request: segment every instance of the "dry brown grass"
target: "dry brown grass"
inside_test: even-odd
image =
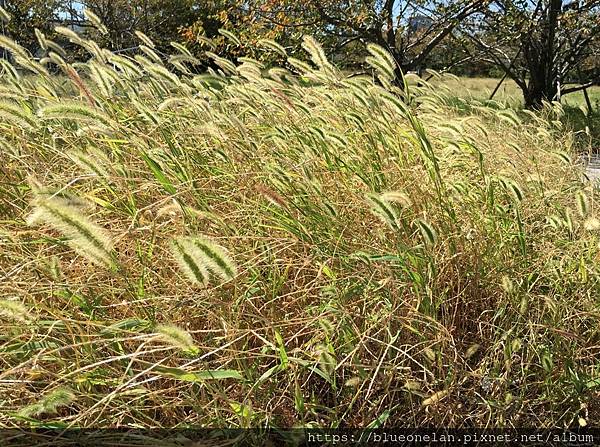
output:
[[[0,426],[155,427],[218,426],[364,426],[384,419],[386,425],[493,426],[568,426],[582,416],[592,424],[598,420],[598,235],[583,228],[584,219],[597,214],[596,195],[570,160],[572,135],[560,127],[560,106],[549,107],[542,116],[517,115],[511,110],[480,106],[467,116],[455,112],[441,88],[413,88],[412,99],[401,102],[402,92],[376,86],[371,79],[348,80],[330,66],[278,81],[268,77],[180,76],[131,60],[140,74],[103,64],[111,89],[101,89],[84,76],[104,122],[62,100],[66,96],[84,103],[77,85],[64,86],[51,76],[4,82],[6,88],[21,98],[16,103],[37,122],[29,131],[7,121],[2,124],[3,163],[0,190],[0,296],[23,303],[32,317],[26,325],[7,310],[2,318]],[[115,269],[98,267],[51,225],[32,228],[25,223],[33,198],[30,176],[49,189],[67,191],[91,205],[80,212],[109,232],[114,243]],[[228,250],[239,269],[235,279],[194,286],[179,269],[169,247],[174,237],[203,234]],[[160,324],[174,325],[190,334],[197,351],[158,334]],[[410,198],[411,206],[384,200],[379,211],[365,199],[397,190]],[[42,397],[68,387],[73,396],[52,407]],[[100,166],[89,168],[73,161],[73,150],[87,151]],[[38,116],[38,111],[57,104],[72,107],[64,116]],[[584,190],[590,205],[586,216],[577,215],[575,195]],[[396,217],[385,219],[376,214],[387,209]],[[32,415],[31,404],[46,410]]]

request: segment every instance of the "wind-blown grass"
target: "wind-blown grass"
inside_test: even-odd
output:
[[[118,56],[79,38],[78,44],[96,55],[89,63],[70,65],[75,74],[24,76],[9,68],[2,75],[1,123],[0,210],[0,295],[3,305],[0,380],[12,385],[2,388],[1,426],[52,424],[83,427],[286,426],[332,427],[377,425],[504,426],[564,426],[600,423],[598,349],[600,337],[597,194],[574,165],[573,135],[561,124],[562,108],[550,104],[542,114],[513,113],[500,105],[479,104],[459,113],[442,90],[407,78],[408,92],[394,87],[389,57],[380,47],[369,47],[377,78],[345,76],[326,60],[314,39],[304,40],[311,62],[290,58],[284,67],[266,69],[246,58],[241,65],[211,53],[220,68],[195,76],[184,58],[174,60],[187,74],[159,58]],[[287,54],[277,43],[262,40],[265,51]],[[28,177],[40,178],[45,192],[27,185]],[[31,207],[43,226],[29,227]],[[153,44],[141,33],[137,35],[150,50]],[[36,317],[21,325],[26,314]]]

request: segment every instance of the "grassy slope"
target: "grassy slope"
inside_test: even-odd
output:
[[[451,87],[457,96],[466,97],[472,97],[479,100],[488,99],[498,84],[500,80],[492,78],[463,78],[457,79],[447,79],[445,84]],[[501,85],[494,99],[507,102],[516,106],[522,106],[522,93],[518,86],[511,80],[507,79]],[[564,96],[563,104],[573,107],[585,106],[585,101],[583,92],[577,92]],[[588,89],[590,100],[596,111],[600,105],[600,86],[595,86]]]
[[[478,104],[496,108],[503,108],[507,107],[519,110],[523,108],[523,101],[522,92],[512,80],[508,79],[502,83],[492,101],[489,100],[491,93],[497,86],[500,80],[492,78],[469,78],[445,77],[443,81],[443,88],[448,89],[448,96],[452,99],[452,103],[461,110],[471,113],[474,109],[470,106]],[[589,98],[592,106],[592,113],[587,113],[587,105],[582,91],[567,95],[562,98],[562,103],[565,114],[562,119],[566,126],[576,134],[579,148],[583,152],[599,153],[600,149],[600,86],[595,86],[588,89]],[[439,81],[434,79],[431,84],[439,87]]]
[[[573,139],[559,128],[558,108],[540,119],[479,106],[470,116],[457,115],[439,89],[415,91],[408,109],[368,79],[343,80],[338,72],[306,73],[311,85],[258,78],[250,66],[243,70],[252,80],[177,78],[146,61],[119,73],[99,63],[101,75],[84,82],[72,73],[68,86],[52,77],[3,82],[0,203],[0,296],[13,301],[1,303],[1,426],[55,423],[79,426],[296,425],[366,425],[381,417],[389,425],[504,425],[565,426],[583,416],[591,424],[600,424],[598,359],[598,233],[582,228],[595,226],[595,193],[582,184],[577,170],[568,160]],[[212,279],[207,287],[192,284],[174,260],[170,248],[173,237],[202,234],[227,249],[239,269],[233,280]],[[110,244],[90,247],[86,231],[70,242],[63,237],[73,224],[54,225],[42,215],[41,225],[27,226],[26,217],[48,200],[48,189],[73,195],[53,205],[67,207],[83,228],[110,236],[116,265],[112,270],[91,262],[92,250],[110,250]],[[174,335],[156,324],[175,325],[183,329]],[[64,100],[69,94],[79,98],[77,106]],[[230,378],[210,378],[209,369]]]

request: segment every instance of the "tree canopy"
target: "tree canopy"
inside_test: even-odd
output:
[[[557,0],[495,0],[490,7],[462,23],[463,31],[479,51],[479,58],[498,67],[521,88],[527,107],[538,107],[544,100],[551,101],[600,81],[600,64],[598,64],[600,35],[600,0],[573,1]],[[575,86],[566,85],[575,82],[579,84]]]
[[[198,56],[210,49],[234,58],[244,55],[268,60],[264,51],[259,51],[261,41],[272,40],[284,46],[290,56],[299,49],[303,35],[310,35],[322,44],[328,56],[338,64],[354,69],[363,64],[368,43],[375,43],[389,51],[396,63],[396,78],[401,81],[403,73],[430,67],[476,74],[494,69],[496,73],[512,79],[521,89],[527,107],[539,107],[543,101],[560,100],[561,96],[600,82],[600,0],[204,0],[0,0],[4,12],[3,31],[33,53],[39,47],[35,29],[51,35],[54,26],[62,24],[89,35],[100,45],[121,53],[137,48],[141,43],[136,31],[140,31],[154,42],[157,55],[168,52],[172,41],[183,41],[190,51]],[[86,20],[85,9],[102,22],[106,32],[101,34]],[[275,51],[272,58],[283,57]]]

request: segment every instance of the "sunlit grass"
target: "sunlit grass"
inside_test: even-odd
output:
[[[407,90],[394,87],[388,57],[379,47],[369,47],[374,76],[348,78],[325,60],[315,41],[304,41],[312,63],[293,59],[284,69],[265,71],[252,63],[215,59],[223,71],[189,76],[150,56],[118,57],[88,41],[76,42],[93,56],[88,64],[61,65],[62,76],[3,74],[0,94],[7,104],[0,127],[0,302],[2,382],[1,426],[161,427],[214,426],[304,426],[323,427],[379,425],[502,426],[568,426],[582,418],[598,422],[598,342],[600,338],[597,196],[574,163],[574,138],[562,123],[563,109],[555,103],[538,114],[516,113],[502,103],[472,105],[467,114],[454,108],[452,80],[444,79]],[[50,208],[30,227],[27,217],[48,202]],[[281,51],[272,42],[264,51]]]
[[[522,107],[523,102],[522,91],[515,82],[510,79],[506,79],[500,84],[501,79],[489,78],[459,77],[461,78],[446,78],[444,82],[458,97],[471,98],[479,100],[486,100],[490,98],[492,93],[498,87],[493,99],[510,104],[517,107]],[[585,107],[586,103],[583,91],[580,91],[565,95],[562,99],[562,104],[573,107]],[[590,101],[593,107],[597,112],[600,108],[600,86],[594,86],[587,89]],[[564,87],[571,87],[571,84]]]

